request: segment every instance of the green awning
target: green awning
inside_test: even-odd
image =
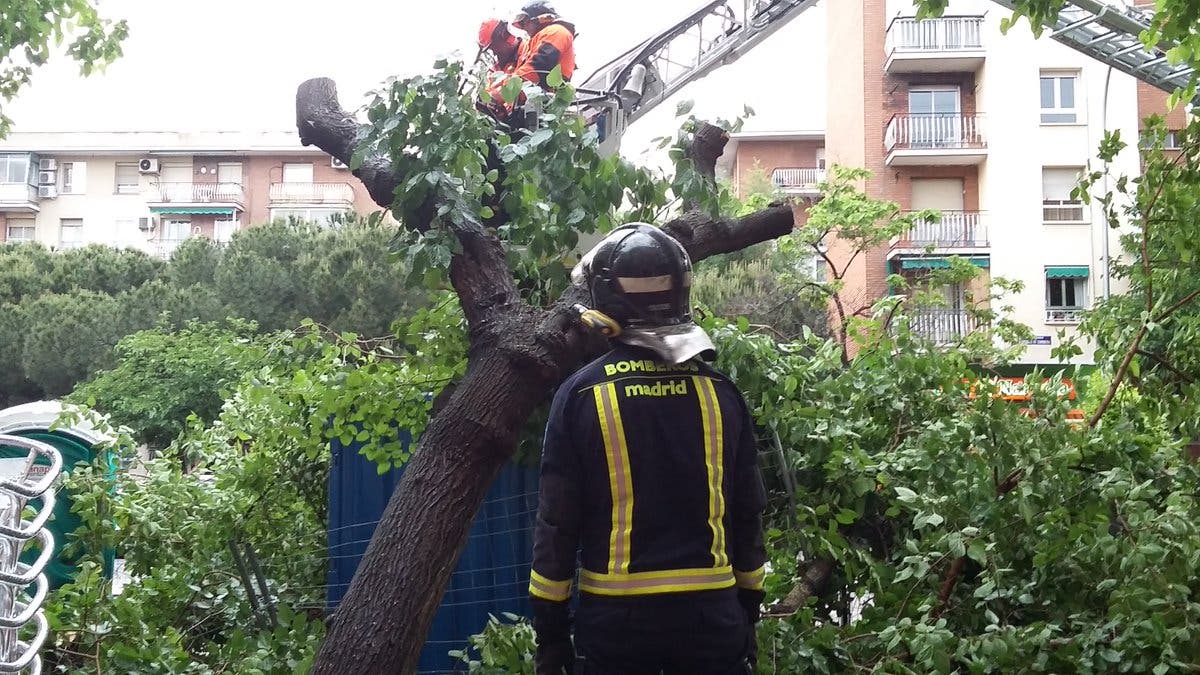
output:
[[[233,217],[235,209],[228,207],[188,206],[163,206],[159,207],[151,207],[151,212],[161,214],[216,215],[227,215]]]
[[[950,267],[950,261],[946,258],[906,258],[901,261],[901,269],[944,269]],[[985,269],[990,268],[990,258],[986,257],[973,257],[966,260],[977,267]]]
[[[1055,266],[1046,268],[1046,278],[1088,278],[1090,269],[1086,266]]]

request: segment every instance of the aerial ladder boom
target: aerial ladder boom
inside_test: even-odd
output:
[[[708,3],[669,28],[653,36],[598,69],[578,86],[577,98],[586,120],[597,128],[603,154],[616,153],[626,128],[690,83],[720,67],[733,62],[815,4],[817,0],[718,0]],[[1139,34],[1151,26],[1151,15],[1134,7],[1112,4],[1115,0],[1067,0],[1056,21],[1049,25],[1051,38],[1118,70],[1170,93],[1189,84],[1193,68],[1169,65],[1165,51],[1174,45],[1158,45],[1148,50],[1140,43]],[[1016,8],[1014,0],[993,0],[1010,10]],[[830,0],[849,3],[856,0]]]
[[[718,0],[710,2],[669,28],[653,36],[601,67],[578,86],[577,95],[586,119],[597,128],[601,141],[601,153],[615,153],[626,128],[686,85],[735,60],[815,4],[818,0]]]
[[[1130,6],[1118,5],[1100,0],[1068,0],[1061,10],[1056,21],[1049,25],[1051,38],[1120,71],[1168,92],[1188,86],[1193,70],[1190,66],[1169,64],[1165,51],[1174,45],[1159,45],[1147,50],[1139,39],[1139,34],[1151,27],[1152,16],[1144,11]],[[1006,8],[1015,9],[1015,3],[1011,0],[993,0]]]

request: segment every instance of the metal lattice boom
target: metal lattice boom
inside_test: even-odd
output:
[[[1148,50],[1140,41],[1140,34],[1151,27],[1152,15],[1132,6],[1114,4],[1098,0],[1068,0],[1060,12],[1056,21],[1049,25],[1053,39],[1118,70],[1168,92],[1187,87],[1193,74],[1193,68],[1183,65],[1172,65],[1168,61],[1165,51],[1174,45],[1159,45]],[[1015,3],[1011,0],[994,0],[1001,5],[1013,10]]]

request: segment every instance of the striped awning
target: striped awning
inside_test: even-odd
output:
[[[906,258],[901,261],[901,269],[944,269],[950,267],[950,262],[948,258]],[[973,257],[967,259],[968,262],[980,268],[986,269],[990,267],[990,258],[986,257]]]
[[[235,209],[231,207],[193,206],[157,206],[150,209],[152,213],[165,214],[190,215],[223,215],[234,216]]]
[[[1090,269],[1086,266],[1052,266],[1046,268],[1046,278],[1088,278]]]

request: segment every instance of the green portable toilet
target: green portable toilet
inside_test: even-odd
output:
[[[42,442],[54,447],[62,457],[62,472],[67,475],[81,462],[91,464],[99,452],[107,452],[98,447],[110,442],[110,438],[84,423],[68,428],[50,429],[65,407],[58,401],[40,401],[0,410],[0,433]],[[62,550],[68,539],[68,535],[80,525],[81,519],[71,511],[73,501],[65,491],[59,491],[52,515],[46,526],[55,539],[55,554],[46,568],[46,577],[52,589],[74,580],[76,560],[63,557]],[[18,470],[28,455],[27,451],[0,444],[0,473],[7,476]],[[107,576],[112,574],[115,552],[110,550],[104,553],[104,571]],[[22,557],[23,562],[32,563],[38,552],[35,544],[27,548]],[[108,477],[115,481],[116,465],[111,459],[108,463]],[[34,465],[49,465],[49,460],[38,456]],[[41,507],[41,499],[36,499],[29,502],[36,508]]]

